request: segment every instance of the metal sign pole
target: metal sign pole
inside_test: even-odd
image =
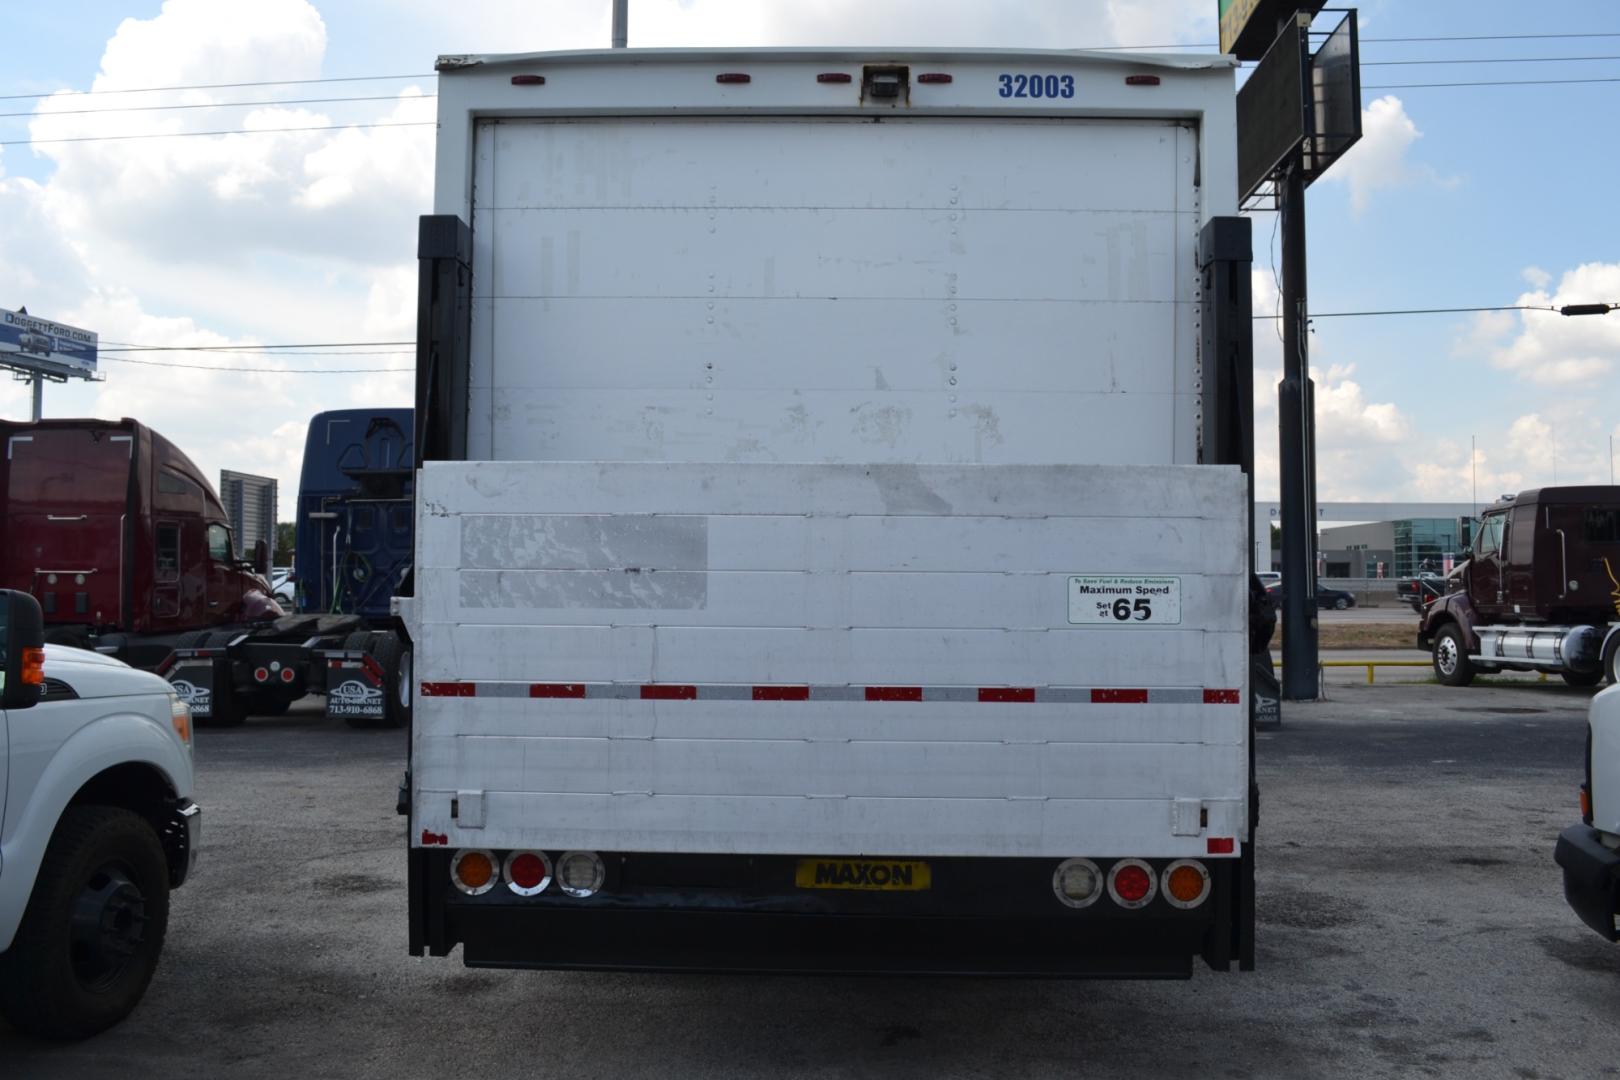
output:
[[[1315,591],[1316,565],[1316,516],[1314,441],[1314,388],[1308,366],[1305,186],[1302,156],[1296,153],[1281,183],[1280,230],[1282,237],[1282,300],[1284,316],[1284,377],[1279,386],[1280,511],[1283,606],[1283,695],[1286,700],[1315,700],[1318,696],[1318,628]]]
[[[612,48],[617,49],[627,48],[627,18],[628,0],[614,0],[613,7],[612,38]]]
[[[32,420],[36,422],[42,420],[43,402],[43,392],[45,380],[43,374],[35,372],[32,378]]]

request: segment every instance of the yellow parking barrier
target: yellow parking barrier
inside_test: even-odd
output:
[[[1377,661],[1325,660],[1319,662],[1319,668],[1352,668],[1365,667],[1367,671],[1367,685],[1375,685],[1375,668],[1382,667],[1427,668],[1433,666],[1430,660],[1397,660]],[[1544,682],[1549,679],[1545,672],[1540,672],[1540,681]],[[1273,661],[1273,667],[1280,670],[1282,666],[1281,661]]]

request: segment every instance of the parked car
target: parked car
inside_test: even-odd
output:
[[[1589,710],[1585,781],[1580,787],[1579,798],[1582,822],[1562,830],[1555,848],[1555,860],[1562,869],[1566,902],[1586,924],[1610,941],[1620,940],[1614,921],[1620,912],[1620,825],[1620,686],[1611,686],[1593,697]]]
[[[1429,604],[1445,594],[1447,590],[1447,579],[1445,575],[1431,572],[1421,572],[1411,578],[1399,580],[1396,586],[1396,592],[1398,599],[1407,604],[1417,613],[1421,615]]]
[[[1347,591],[1329,588],[1317,581],[1315,591],[1317,608],[1342,610],[1356,606],[1355,595]],[[1267,591],[1280,612],[1284,602],[1284,594],[1280,580],[1275,585],[1267,585]]]
[[[190,712],[164,679],[102,654],[45,643],[40,603],[23,591],[0,590],[0,806],[6,826],[0,858],[0,1012],[15,1028],[38,1037],[64,1039],[86,1038],[122,1020],[139,1002],[157,966],[167,928],[170,892],[188,878],[197,849],[201,817],[194,801]]]
[[[293,606],[295,597],[296,579],[293,569],[289,567],[273,568],[270,577],[270,582],[272,594],[276,601],[289,611],[293,610]]]

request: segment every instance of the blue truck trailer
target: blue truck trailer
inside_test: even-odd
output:
[[[295,598],[292,613],[245,629],[198,632],[183,638],[162,670],[202,722],[238,724],[251,715],[278,715],[308,693],[325,695],[327,715],[358,727],[401,727],[410,719],[412,668],[410,648],[394,627],[389,604],[411,573],[414,447],[411,408],[329,410],[313,417],[308,429],[296,508],[295,543]]]

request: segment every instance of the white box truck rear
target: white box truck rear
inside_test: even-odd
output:
[[[410,814],[410,948],[483,966],[1172,976],[1253,963],[1253,813],[1249,668],[1248,229],[1236,215],[1233,69],[1227,59],[1045,52],[808,50],[636,51],[441,58],[435,213],[421,222],[415,578],[397,608],[414,647],[418,685],[402,809]]]

